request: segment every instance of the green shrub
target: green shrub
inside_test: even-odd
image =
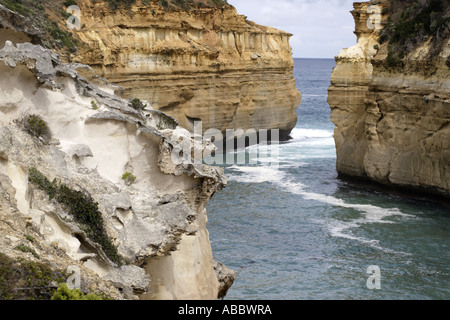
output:
[[[107,256],[116,263],[121,264],[121,258],[118,253],[116,248],[113,244],[104,227],[104,223],[102,215],[99,211],[98,207],[98,203],[94,202],[91,196],[80,191],[74,190],[62,183],[58,183],[56,179],[51,182],[40,172],[35,168],[30,168],[28,178],[31,183],[33,183],[48,194],[50,199],[54,199],[64,207],[77,223],[81,224],[81,227],[86,233],[89,238],[100,245]]]
[[[147,106],[147,105],[143,103],[140,99],[136,98],[132,100],[131,100],[129,105],[134,109],[139,111],[140,110],[144,110]]]
[[[52,199],[56,196],[58,188],[57,185],[56,180],[53,180],[53,182],[51,182],[39,171],[35,168],[30,168],[28,171],[28,177],[29,181],[37,185],[40,189],[44,191],[49,195],[50,199]]]
[[[51,298],[51,300],[103,300],[108,299],[104,296],[101,296],[93,293],[85,294],[80,290],[78,289],[69,289],[68,285],[65,283],[61,283],[56,290]]]
[[[66,0],[66,2],[65,0],[63,4],[65,7],[69,7],[73,5],[77,5],[77,2],[74,0]]]
[[[74,52],[76,47],[78,43],[76,40],[72,39],[72,34],[70,31],[66,31],[60,28],[57,22],[53,21],[47,26],[47,30],[51,36],[61,48],[63,46],[67,48],[71,51]]]
[[[38,259],[40,258],[38,254],[37,254],[35,250],[24,244],[20,244],[16,246],[15,249],[21,251],[25,253],[29,252],[30,254],[31,252],[33,256]]]
[[[26,116],[23,122],[23,124],[25,128],[32,136],[39,137],[48,137],[50,133],[50,132],[49,128],[47,124],[39,115],[32,114]]]
[[[95,101],[91,101],[91,105],[92,109],[96,110],[100,109],[99,108]]]
[[[132,173],[128,172],[127,172],[122,175],[122,180],[124,180],[127,186],[128,184],[128,186],[134,183],[136,179],[136,175],[135,177]]]
[[[166,9],[170,8],[169,7],[169,4],[167,0],[161,0],[159,1],[160,5],[161,5]]]
[[[25,235],[25,237],[29,242],[34,243],[35,241],[34,237],[33,237],[29,235]]]

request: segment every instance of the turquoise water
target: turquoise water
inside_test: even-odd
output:
[[[226,188],[214,196],[207,207],[209,220],[208,226],[215,259],[234,269],[238,276],[226,299],[250,300],[395,299],[450,299],[450,209],[435,204],[361,189],[339,180],[335,168],[336,157],[333,136],[334,125],[330,121],[330,110],[326,100],[334,60],[295,59],[295,71],[298,89],[302,92],[302,104],[298,111],[299,121],[292,134],[293,140],[279,146],[279,167],[265,160],[256,165],[228,165],[225,170],[229,183]],[[378,266],[380,289],[368,289],[368,266]]]

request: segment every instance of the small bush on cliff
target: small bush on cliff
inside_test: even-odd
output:
[[[45,138],[49,138],[50,132],[49,128],[47,124],[40,116],[35,114],[30,114],[32,115],[26,115],[22,121],[22,123],[25,129],[33,136],[38,138],[40,137]]]
[[[38,259],[40,258],[38,254],[37,254],[35,250],[24,244],[20,244],[16,246],[15,249],[21,251],[25,253],[29,252],[30,254],[31,252],[33,256]]]
[[[69,7],[73,5],[77,5],[77,2],[74,0],[66,0],[66,2],[65,0],[63,4],[65,7]]]
[[[49,195],[50,199],[54,199],[63,206],[74,219],[77,222],[81,224],[83,230],[91,240],[99,244],[107,256],[113,261],[121,265],[121,259],[117,251],[117,249],[113,244],[104,227],[103,217],[98,208],[98,203],[94,202],[90,195],[70,188],[66,185],[55,180],[51,182],[40,172],[35,168],[30,168],[28,173],[30,182],[34,184]]]
[[[78,43],[77,41],[72,38],[73,34],[69,31],[68,31],[61,29],[57,22],[53,21],[47,28],[47,30],[55,41],[55,46],[60,48],[65,47],[71,52],[76,52],[76,47]]]
[[[91,106],[93,110],[98,110],[99,108],[95,101],[92,100],[91,102]]]
[[[93,293],[85,294],[80,290],[78,289],[69,289],[68,285],[65,283],[61,283],[51,298],[51,300],[102,300],[109,299],[105,296],[101,296]]]
[[[161,6],[162,6],[166,9],[170,8],[169,7],[169,2],[166,0],[160,0],[159,2]]]
[[[140,110],[144,110],[147,106],[147,105],[143,103],[140,99],[136,98],[132,100],[131,101],[129,105],[134,109],[139,111]]]
[[[129,172],[125,172],[122,176],[122,181],[123,179],[125,183],[128,187],[129,186],[135,182],[136,178],[133,174]]]

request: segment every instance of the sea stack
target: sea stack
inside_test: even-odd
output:
[[[337,170],[341,176],[366,180],[388,186],[442,196],[446,198],[450,197],[450,56],[449,1],[431,1],[421,4],[414,1],[393,1],[356,2],[352,12],[356,26],[357,44],[351,48],[343,49],[336,58],[336,66],[332,75],[328,101],[332,110],[331,118],[335,125],[335,137],[337,152]]]

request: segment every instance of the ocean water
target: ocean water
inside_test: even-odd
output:
[[[224,166],[229,183],[227,187],[215,195],[208,205],[208,228],[215,258],[237,271],[237,278],[226,299],[235,300],[332,300],[450,299],[450,209],[436,204],[362,189],[337,179],[335,166],[336,156],[333,134],[334,126],[330,121],[330,110],[326,100],[334,60],[295,59],[295,76],[297,86],[302,93],[302,103],[298,111],[299,121],[292,133],[294,139],[278,146],[269,146],[264,148],[279,148],[278,164],[271,163],[270,156],[256,164],[237,164]],[[253,152],[255,147],[251,147],[245,152]],[[372,272],[371,266],[375,266],[377,273]]]

